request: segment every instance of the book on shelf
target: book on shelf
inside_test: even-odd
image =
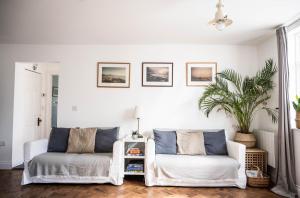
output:
[[[142,171],[127,171],[125,172],[132,173],[145,173]]]
[[[144,173],[144,171],[127,171],[125,172],[132,173]]]
[[[129,148],[126,153],[128,155],[133,155],[136,156],[134,155],[141,156],[143,155],[143,153],[140,148]]]
[[[136,171],[143,172],[144,170],[144,164],[140,164],[136,163],[138,164],[128,164],[126,168],[126,171],[132,172],[130,171]]]
[[[144,154],[143,153],[137,154],[128,154],[127,152],[126,156],[144,156]]]
[[[141,169],[126,169],[127,172],[135,171],[142,172],[145,170]]]

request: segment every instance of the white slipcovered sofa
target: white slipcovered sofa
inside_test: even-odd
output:
[[[155,154],[155,143],[154,139],[150,138],[147,143],[146,147],[145,170],[145,182],[146,186],[180,186],[203,187],[237,187],[242,189],[246,189],[245,160],[246,149],[244,145],[231,141],[226,142],[228,152],[228,156],[220,155],[179,155]]]
[[[111,183],[115,185],[122,185],[124,176],[123,171],[124,162],[123,157],[123,141],[121,140],[116,141],[113,146],[113,153],[91,153],[85,154],[63,153],[47,153],[48,141],[47,139],[43,139],[25,143],[24,148],[24,168],[22,181],[22,185],[33,183]],[[33,160],[37,163],[33,167]],[[55,174],[51,173],[55,171]]]

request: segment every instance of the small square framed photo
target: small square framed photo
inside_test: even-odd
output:
[[[215,79],[217,71],[217,63],[215,62],[187,62],[186,65],[186,85],[189,86],[207,86],[212,83],[215,83]]]
[[[98,62],[97,65],[97,87],[112,88],[129,88],[130,86],[130,63],[114,62]]]
[[[142,65],[142,86],[147,87],[172,87],[173,85],[173,63],[171,62],[143,62]]]

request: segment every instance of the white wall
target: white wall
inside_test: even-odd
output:
[[[154,128],[227,128],[231,137],[234,123],[222,113],[211,114],[210,118],[206,118],[203,113],[198,110],[198,99],[203,91],[204,87],[185,87],[185,61],[218,61],[218,71],[228,68],[232,68],[243,74],[253,75],[258,69],[258,63],[256,47],[244,46],[204,45],[131,45],[83,46],[71,45],[67,46],[45,45],[0,45],[0,92],[1,96],[0,109],[0,141],[5,139],[7,147],[0,147],[0,162],[11,162],[12,119],[13,103],[14,64],[19,61],[32,62],[48,62],[56,61],[61,63],[58,115],[58,125],[65,127],[121,126],[123,135],[136,128],[136,122],[131,117],[134,106],[139,105],[143,110],[143,117],[141,121],[141,131],[150,130]],[[96,88],[96,65],[97,61],[127,61],[131,63],[131,85],[130,89],[122,88]],[[161,88],[141,87],[141,65],[142,61],[174,61],[174,88]],[[77,106],[78,111],[72,111],[72,106]]]
[[[278,67],[277,41],[276,37],[275,32],[274,32],[273,36],[267,39],[262,42],[257,46],[258,60],[258,64],[261,69],[265,66],[265,61],[268,59],[272,58],[273,60],[277,65]],[[267,114],[266,112],[262,112],[258,115],[259,117],[258,121],[259,120],[257,125],[259,129],[261,129],[269,131],[273,131],[273,132],[278,130],[278,126],[277,124],[272,122],[271,118]],[[274,77],[274,80],[275,86],[271,96],[273,96],[272,97],[267,105],[273,108],[277,108],[278,106],[279,89],[278,88],[278,71]]]

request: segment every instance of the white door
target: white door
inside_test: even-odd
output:
[[[35,140],[40,138],[40,126],[38,126],[38,119],[41,118],[41,111],[42,89],[41,91],[42,83],[42,77],[40,71],[36,71],[32,70],[32,64],[26,63],[16,63],[15,71],[14,104],[14,113],[13,134],[12,157],[12,167],[18,166],[24,162],[24,143],[30,141]]]
[[[26,69],[24,75],[25,73],[24,80],[23,101],[24,107],[23,118],[24,120],[23,133],[28,141],[33,140],[35,140],[41,138],[40,131],[42,119],[41,121],[41,101],[42,97],[41,88],[41,74],[37,72],[28,70]]]

